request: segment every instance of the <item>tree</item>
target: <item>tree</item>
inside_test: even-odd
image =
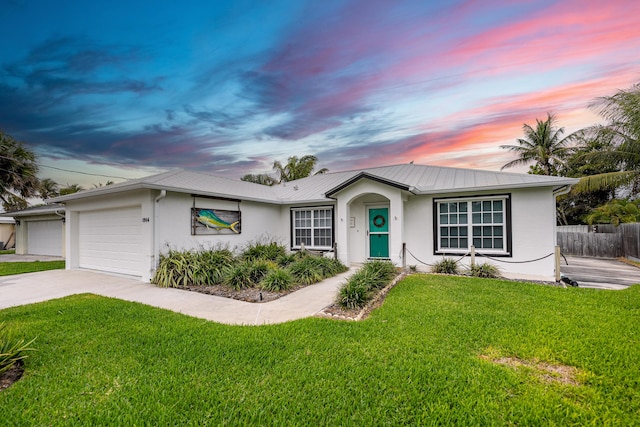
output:
[[[43,200],[49,199],[55,197],[59,195],[58,186],[56,182],[49,178],[45,178],[40,181],[40,187],[38,191],[40,196]]]
[[[273,177],[267,174],[247,174],[240,178],[243,181],[250,182],[263,185],[272,186],[277,184],[277,180]]]
[[[284,166],[278,161],[274,162],[273,168],[276,172],[278,176],[279,182],[287,182],[311,176],[318,160],[314,155],[306,155],[300,158],[293,156],[289,157],[287,162]],[[323,168],[314,173],[313,175],[326,173],[329,169]]]
[[[274,177],[268,174],[246,174],[240,180],[254,183],[271,186],[284,182],[287,182],[311,176],[314,169],[318,161],[317,157],[310,155],[306,155],[300,158],[293,156],[289,157],[286,164],[282,165],[280,161],[275,161],[273,165],[274,172],[275,170],[278,177]],[[314,173],[314,175],[326,173],[329,169],[323,168]]]
[[[640,82],[627,90],[620,90],[616,94],[596,99],[590,106],[609,122],[604,125],[598,125],[585,129],[585,133],[607,145],[607,149],[597,153],[588,154],[584,157],[590,158],[599,157],[617,165],[617,171],[601,173],[583,178],[573,189],[578,192],[606,189],[614,189],[630,185],[630,195],[638,194],[640,185]]]
[[[559,171],[560,176],[579,178],[592,175],[617,171],[617,165],[602,156],[594,155],[611,148],[608,143],[591,137],[583,132],[576,132],[576,145],[571,156],[565,162],[563,166]],[[610,188],[592,191],[574,192],[558,197],[557,202],[558,222],[564,225],[583,223],[583,218],[595,208],[613,199],[614,193]]]
[[[84,188],[77,184],[67,184],[67,187],[61,188],[59,192],[60,196],[71,194],[84,190]]]
[[[35,154],[31,151],[24,147],[23,143],[16,140],[12,137],[0,131],[0,199],[6,212],[18,208],[25,208],[27,205],[26,198],[32,197],[36,196],[39,189],[39,181],[37,177],[38,167]]]
[[[519,165],[535,162],[530,169],[530,173],[546,175],[557,175],[560,168],[570,153],[571,148],[568,145],[574,137],[573,134],[563,138],[564,132],[564,128],[558,128],[555,124],[556,119],[554,115],[547,113],[547,120],[543,121],[536,119],[536,128],[523,123],[524,138],[517,139],[518,145],[503,145],[499,147],[517,153],[518,158],[502,166],[500,170]]]
[[[640,200],[631,201],[626,200],[615,199],[595,209],[584,218],[589,225],[596,224],[612,224],[616,226],[622,223],[631,223],[640,221]]]

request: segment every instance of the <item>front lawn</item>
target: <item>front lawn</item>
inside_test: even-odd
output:
[[[48,270],[61,269],[65,269],[65,263],[64,259],[59,261],[43,261],[21,262],[0,262],[0,276],[28,273]]]
[[[82,295],[0,311],[0,322],[4,321],[26,340],[38,336],[26,362],[26,376],[0,394],[0,420],[11,420],[11,425],[492,425],[639,425],[640,417],[640,285],[621,291],[553,287],[477,278],[413,275],[400,282],[389,294],[384,304],[362,323],[313,318],[279,325],[244,327],[222,325],[147,306],[90,295]]]

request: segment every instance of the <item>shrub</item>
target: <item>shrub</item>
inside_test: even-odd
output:
[[[458,266],[456,261],[450,258],[443,258],[442,260],[434,264],[431,269],[432,273],[453,274],[458,274]]]
[[[362,307],[367,304],[371,297],[371,291],[359,281],[355,281],[349,280],[346,284],[339,289],[336,303],[341,307],[347,309],[356,309]]]
[[[193,270],[195,256],[191,251],[182,252],[170,249],[167,255],[161,254],[158,267],[155,272],[151,282],[162,287],[178,287],[185,286],[192,282]]]
[[[476,264],[469,267],[467,271],[469,275],[474,277],[487,278],[497,278],[501,276],[499,268],[493,265],[488,263],[482,264]]]
[[[316,283],[324,279],[323,270],[315,260],[311,256],[306,258],[302,259],[295,262],[289,266],[289,270],[296,282],[305,285]]]
[[[14,338],[9,332],[4,321],[0,325],[0,376],[7,371],[17,362],[27,357],[24,353],[27,351],[32,351],[35,350],[29,346],[35,341],[35,338],[28,342],[26,342],[22,339],[19,340]]]
[[[249,273],[251,281],[256,284],[261,282],[262,279],[272,270],[276,268],[276,263],[262,259],[257,259],[259,260],[254,261],[249,264]]]
[[[281,267],[286,267],[295,262],[296,258],[294,254],[287,254],[280,256],[276,261],[276,263]]]
[[[159,286],[166,287],[182,287],[192,285],[213,285],[222,281],[226,272],[235,260],[232,252],[226,249],[220,249],[218,250],[184,251],[169,250],[168,254],[160,256],[160,262],[151,282]]]
[[[280,268],[271,269],[267,274],[262,280],[260,284],[263,289],[268,291],[277,292],[284,291],[290,289],[293,284],[293,278],[290,272],[284,269]]]
[[[282,256],[286,255],[286,251],[285,247],[275,242],[262,243],[260,242],[255,242],[247,245],[243,252],[242,258],[247,261],[252,261],[260,259],[265,260],[276,261]]]
[[[336,301],[339,306],[346,309],[352,309],[364,307],[373,297],[376,290],[380,289],[387,285],[396,273],[395,267],[391,262],[387,261],[376,260],[365,263],[361,269],[350,277],[347,283],[340,288]]]
[[[366,270],[371,273],[374,279],[372,279],[375,283],[374,287],[378,288],[382,288],[397,274],[396,267],[390,261],[380,260],[373,260],[365,264]]]
[[[241,262],[229,268],[226,272],[223,284],[235,290],[239,290],[251,287],[255,284],[251,279],[251,265],[245,262]]]

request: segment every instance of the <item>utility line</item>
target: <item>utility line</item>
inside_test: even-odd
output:
[[[61,168],[45,165],[39,165],[39,166],[66,172],[75,173],[85,175],[93,176],[111,178],[128,180],[133,178],[129,178],[120,176],[107,175],[103,174],[98,174],[78,171]]]

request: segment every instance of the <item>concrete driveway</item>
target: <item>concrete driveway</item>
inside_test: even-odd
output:
[[[567,257],[568,266],[562,258],[561,263],[561,272],[572,279],[578,282],[579,287],[587,288],[610,289],[619,290],[624,289],[634,284],[640,284],[640,268],[638,268],[614,259],[607,259],[576,257]]]
[[[83,270],[56,270],[0,277],[0,309],[39,302],[81,293],[90,293],[149,305],[174,311],[195,317],[226,324],[247,325],[275,324],[312,316],[333,303],[339,288],[356,269],[351,270],[314,285],[309,286],[276,300],[264,303],[251,303],[215,296],[169,288],[162,288],[130,278]]]

